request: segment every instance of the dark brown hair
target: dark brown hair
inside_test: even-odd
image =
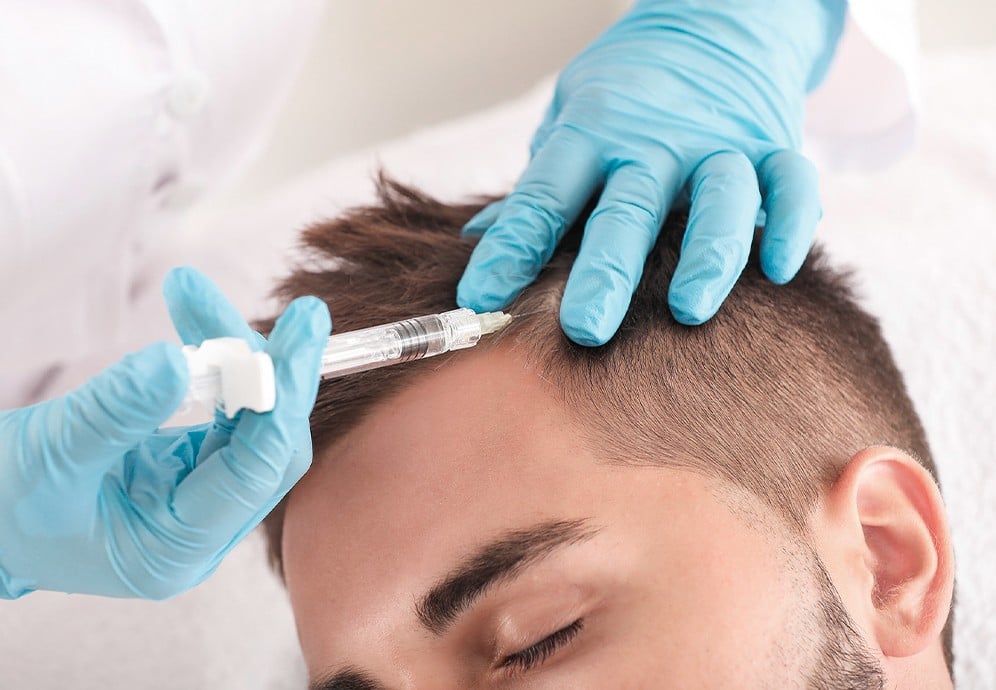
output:
[[[680,467],[727,480],[759,497],[799,530],[823,488],[834,481],[854,452],[870,445],[889,444],[911,453],[937,478],[925,434],[876,320],[857,305],[846,274],[829,267],[820,248],[814,249],[796,278],[785,286],[775,286],[760,272],[756,247],[745,272],[717,315],[703,326],[687,327],[674,321],[667,306],[669,280],[679,258],[684,219],[671,218],[662,231],[618,334],[603,347],[589,348],[570,343],[559,328],[558,303],[582,233],[570,232],[536,282],[524,291],[508,311],[524,315],[488,344],[514,347],[543,371],[555,394],[584,424],[593,442],[609,460]],[[305,229],[301,239],[305,259],[276,289],[281,300],[313,294],[329,303],[335,331],[341,332],[454,308],[456,288],[474,243],[460,237],[460,228],[487,200],[449,205],[381,177],[378,202]],[[315,458],[320,463],[332,443],[360,421],[377,403],[390,397],[435,366],[430,360],[351,376],[321,385],[311,421]],[[280,570],[283,503],[265,521],[272,560]],[[943,636],[950,667],[951,620]]]

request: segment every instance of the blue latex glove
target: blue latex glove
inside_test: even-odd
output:
[[[799,153],[805,93],[822,79],[841,31],[846,7],[844,0],[643,0],[573,61],[559,77],[554,99],[533,141],[531,161],[511,195],[469,221],[464,233],[482,235],[458,288],[457,303],[482,312],[502,308],[538,275],[560,239],[599,189],[599,201],[585,228],[581,247],[564,292],[560,313],[563,329],[574,342],[592,346],[606,343],[619,328],[666,215],[674,208],[691,203],[679,266],[670,285],[669,303],[676,320],[689,325],[703,323],[716,313],[746,264],[760,207],[768,219],[761,243],[762,270],[774,283],[785,283],[797,273],[809,249],[821,212],[815,170]]]
[[[258,522],[305,472],[311,461],[309,416],[317,391],[320,356],[330,329],[327,307],[314,297],[293,301],[278,321],[268,343],[252,330],[212,283],[192,269],[176,269],[163,287],[174,322],[185,343],[197,343],[210,337],[239,336],[266,350],[274,360],[277,404],[269,414],[242,413],[233,421],[220,414],[213,425],[156,431],[181,403],[189,381],[186,364],[178,346],[159,343],[129,356],[65,397],[22,409],[0,412],[0,597],[13,598],[36,589],[155,599],[170,597],[196,585],[213,572],[225,554]]]

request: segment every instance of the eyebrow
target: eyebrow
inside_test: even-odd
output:
[[[439,636],[488,589],[519,574],[523,569],[550,555],[558,548],[591,539],[598,531],[584,519],[565,521],[548,521],[526,529],[507,532],[497,539],[485,545],[437,583],[416,604],[415,611],[423,627]],[[354,667],[348,667],[323,680],[319,679],[309,686],[309,690],[385,690],[385,686]]]
[[[309,690],[386,690],[386,686],[374,680],[360,670],[351,667],[347,667],[339,671],[333,676],[318,680],[309,684]]]
[[[432,588],[416,606],[416,614],[425,628],[437,635],[441,634],[489,588],[516,575],[524,568],[549,555],[559,547],[589,539],[598,531],[589,526],[586,520],[545,522],[527,529],[509,532],[480,549]]]

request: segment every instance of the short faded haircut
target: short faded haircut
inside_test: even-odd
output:
[[[558,321],[561,295],[581,239],[580,226],[570,230],[536,281],[506,310],[523,316],[478,347],[512,347],[538,369],[554,394],[589,433],[589,441],[610,461],[657,465],[693,471],[740,486],[773,508],[799,533],[822,491],[838,478],[849,459],[862,448],[883,443],[911,453],[937,480],[937,473],[923,429],[876,320],[857,304],[848,274],[830,267],[820,247],[814,248],[794,280],[783,286],[773,285],[760,271],[756,241],[747,268],[716,316],[702,326],[688,327],[675,322],[667,306],[669,282],[679,257],[686,219],[672,216],[664,226],[617,335],[608,344],[594,348],[576,345],[563,334]],[[281,301],[314,294],[328,303],[336,333],[455,308],[456,286],[466,266],[475,241],[461,237],[460,228],[491,199],[481,198],[468,203],[445,203],[381,176],[376,202],[307,228],[301,236],[302,261],[275,291]],[[316,462],[326,462],[329,448],[377,406],[440,365],[440,358],[454,355],[359,374],[321,384],[311,423]],[[282,502],[264,522],[272,564],[281,573],[281,543],[284,507]],[[944,652],[951,668],[951,619],[944,631]]]

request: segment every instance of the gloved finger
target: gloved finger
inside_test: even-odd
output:
[[[530,143],[530,158],[534,157],[546,142],[555,127],[557,115],[559,111],[556,94],[545,111],[544,116],[540,124],[535,131]]]
[[[267,516],[303,476],[310,466],[311,452],[293,454],[280,485],[274,493],[259,509],[216,553],[203,575],[200,581],[207,578],[218,566],[225,555],[233,548]],[[296,446],[300,448],[310,448],[311,440],[310,429],[305,428]]]
[[[653,247],[680,181],[677,163],[670,158],[661,173],[656,173],[641,165],[630,164],[619,168],[611,173],[599,202],[587,223],[581,246],[566,284],[560,310],[561,325],[568,338],[581,345],[596,346],[604,344],[615,334],[627,311],[633,294],[642,275],[647,256]]]
[[[760,255],[762,271],[774,283],[783,284],[792,279],[801,267],[810,248],[822,213],[819,191],[818,175],[815,167],[808,159],[792,150],[781,150],[766,156],[756,168],[766,216],[766,224],[761,238]]]
[[[169,313],[178,334],[185,344],[198,345],[206,339],[222,337],[236,337],[244,339],[256,350],[262,349],[265,340],[249,326],[242,316],[221,291],[207,276],[190,267],[179,267],[172,269],[163,282],[163,292]]]
[[[276,490],[251,519],[242,528],[235,538],[235,543],[259,523],[300,479],[310,466],[312,460],[310,418],[320,381],[317,371],[331,327],[327,307],[319,301],[312,298],[306,298],[296,302],[314,302],[318,314],[320,338],[314,366],[315,375],[306,375],[311,366],[295,365],[287,368],[287,372],[296,376],[289,377],[285,387],[281,385],[283,368],[278,369],[278,363],[297,356],[298,342],[292,329],[274,331],[274,337],[266,348],[274,361],[278,387],[277,395],[286,398],[299,397],[303,394],[306,404],[295,418],[296,422],[286,424],[289,446],[297,450],[287,456],[282,480]]]
[[[602,178],[602,165],[596,153],[585,138],[574,131],[565,129],[553,134],[532,160],[512,193],[506,198],[498,218],[477,244],[457,288],[457,301],[460,306],[480,311],[492,311],[504,307],[532,282],[552,255],[557,244],[584,207]]]
[[[497,222],[506,199],[501,199],[490,204],[468,221],[462,229],[462,236],[480,236]],[[547,140],[554,127],[557,109],[554,103],[551,103],[546,110],[542,121],[535,132],[530,145],[530,159],[532,159]]]
[[[690,215],[682,245],[680,258],[669,288],[669,305],[676,320],[687,325],[701,324],[713,316],[726,298],[746,265],[749,254],[760,201],[757,178],[753,165],[742,153],[725,151],[713,154],[700,163],[690,177],[691,198]]]
[[[461,231],[462,236],[480,236],[495,223],[501,213],[505,200],[501,199],[490,204],[472,217],[464,226]]]
[[[238,411],[231,419],[220,409],[215,409],[213,423],[205,435],[198,449],[195,466],[205,459],[210,457],[216,452],[228,444],[231,436],[235,430],[245,410]]]
[[[202,461],[181,483],[174,495],[173,512],[185,524],[210,530],[219,542],[213,546],[220,548],[254,521],[262,518],[261,508],[272,504],[274,495],[282,485],[289,468],[302,473],[310,463],[311,455],[309,417],[317,392],[321,355],[330,332],[330,321],[326,305],[316,298],[306,297],[295,300],[278,320],[267,345],[267,350],[274,362],[276,389],[276,405],[271,412],[263,414],[244,412],[227,445]]]
[[[152,435],[178,408],[187,391],[189,376],[186,360],[177,346],[164,343],[157,343],[124,357],[120,362],[99,374],[63,398],[38,406],[39,414],[33,419],[44,420],[45,429],[38,429],[38,433],[55,433],[53,447],[59,450],[46,459],[50,464],[46,471],[67,473],[71,476],[102,476],[110,465],[120,459],[121,453]]]

